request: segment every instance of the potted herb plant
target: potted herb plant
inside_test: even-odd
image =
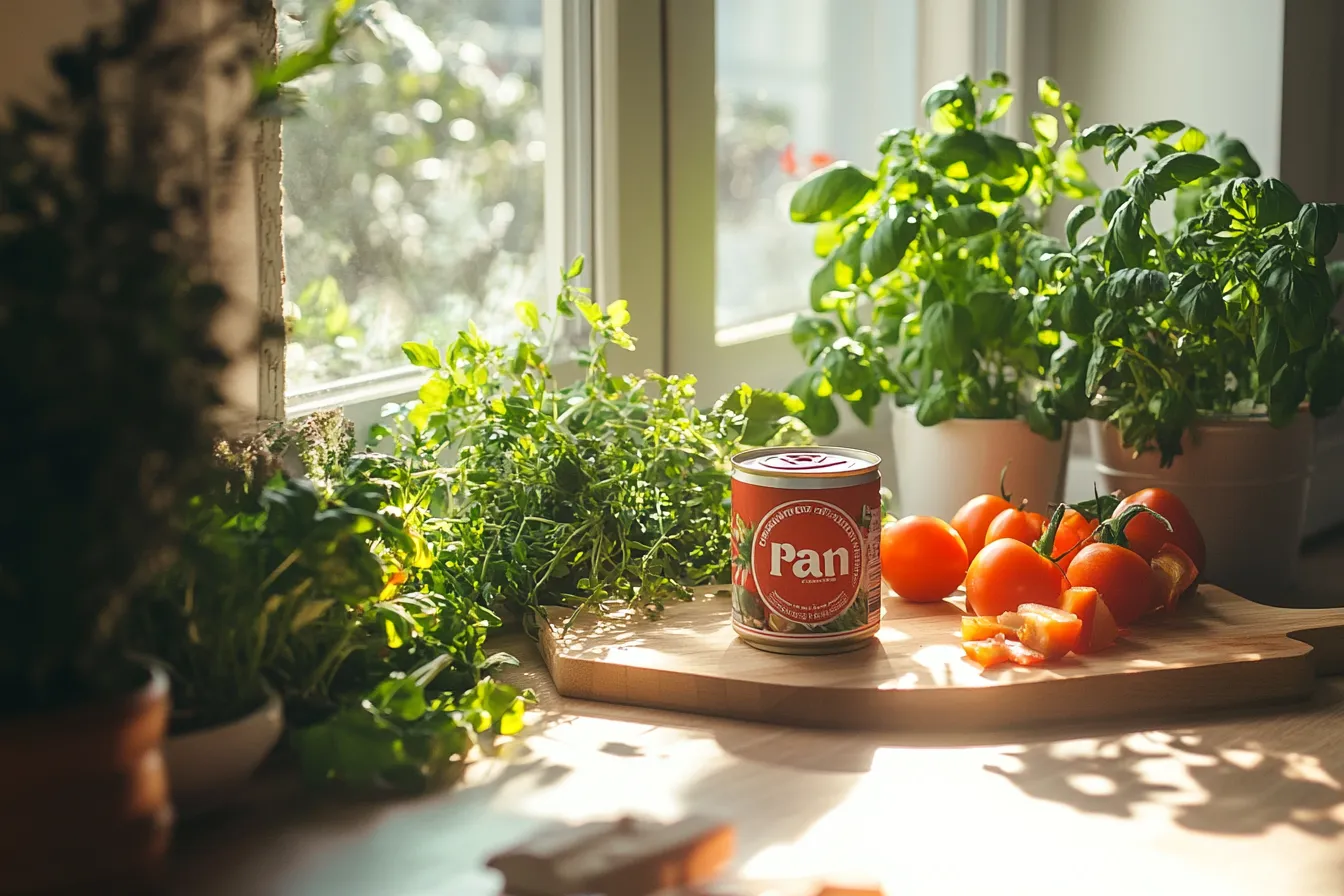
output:
[[[1078,341],[1060,367],[1068,406],[1090,415],[1098,480],[1106,489],[1168,488],[1188,504],[1208,540],[1206,579],[1252,596],[1270,593],[1290,580],[1300,544],[1312,453],[1313,419],[1333,412],[1344,396],[1344,340],[1330,316],[1337,299],[1324,262],[1342,224],[1337,206],[1302,202],[1284,182],[1258,178],[1259,170],[1241,143],[1221,136],[1211,140],[1198,129],[1173,119],[1130,129],[1109,123],[1088,128],[1073,140],[1079,151],[1101,147],[1106,161],[1116,166],[1142,142],[1149,157],[1128,175],[1125,185],[1074,211],[1066,227],[1072,252],[1061,258],[1062,288],[1053,300],[1052,319]],[[1158,204],[1171,197],[1175,224],[1164,228]],[[1099,216],[1103,230],[1078,242],[1082,226]]]
[[[58,89],[44,106],[11,104],[0,128],[0,363],[9,433],[0,446],[9,510],[0,517],[0,599],[10,620],[0,638],[0,892],[140,892],[156,880],[173,821],[159,748],[168,717],[168,681],[160,668],[127,658],[120,635],[127,604],[171,557],[175,544],[174,511],[200,484],[209,464],[222,374],[229,360],[216,341],[215,318],[226,296],[209,275],[205,190],[200,171],[205,148],[174,129],[201,83],[202,46],[164,36],[158,3],[127,0],[118,21],[51,55]]]
[[[1010,107],[1013,95],[1001,73],[973,83],[969,76],[935,86],[922,101],[930,128],[891,130],[880,138],[878,168],[872,173],[847,162],[836,163],[809,176],[791,199],[792,220],[817,226],[813,249],[825,261],[810,282],[812,313],[798,316],[792,338],[809,365],[789,389],[805,401],[803,418],[815,433],[833,432],[839,420],[834,398],[840,397],[865,424],[884,395],[893,395],[899,506],[903,512],[950,517],[969,496],[996,490],[1002,468],[1010,464],[1013,492],[1042,508],[1059,498],[1068,433],[1055,406],[1052,358],[1061,345],[1058,331],[1038,314],[1040,285],[1054,279],[1053,254],[1063,247],[1039,230],[1054,199],[1062,194],[1076,199],[1098,192],[1068,141],[1059,148],[1060,118],[1052,112],[1031,115],[1034,143],[1024,144],[998,133],[993,127]],[[1057,109],[1069,134],[1077,134],[1080,108],[1062,101],[1051,79],[1041,79],[1039,98],[1051,110]]]
[[[182,813],[207,809],[246,781],[279,741],[283,728],[283,695],[302,700],[324,692],[347,655],[358,646],[347,610],[377,596],[384,588],[384,572],[372,544],[386,529],[387,518],[361,506],[362,496],[343,484],[329,497],[311,481],[285,474],[267,436],[219,444],[217,469],[208,489],[190,502],[179,557],[129,615],[127,640],[135,650],[159,658],[172,678],[174,703],[165,751],[174,801]]]

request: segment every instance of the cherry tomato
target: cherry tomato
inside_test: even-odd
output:
[[[983,548],[986,540],[986,533],[990,524],[998,514],[1013,507],[1011,503],[999,495],[984,494],[972,499],[962,506],[953,517],[950,523],[962,538],[971,559]]]
[[[1095,588],[1120,626],[1125,626],[1154,608],[1158,599],[1153,573],[1147,560],[1134,551],[1114,544],[1094,543],[1083,548],[1072,561],[1067,579],[1072,586]]]
[[[1164,517],[1171,525],[1170,531],[1150,514],[1139,514],[1127,524],[1124,533],[1130,548],[1148,560],[1152,560],[1166,543],[1175,544],[1192,560],[1197,569],[1203,569],[1206,558],[1206,548],[1203,536],[1188,509],[1177,496],[1161,488],[1147,488],[1136,492],[1123,500],[1115,511],[1116,516],[1132,505],[1144,505]]]
[[[1000,634],[990,639],[963,642],[962,646],[967,657],[984,668],[1007,662],[1026,666],[1042,664],[1047,659],[1044,655],[1016,641],[1006,639]]]
[[[1017,540],[1004,538],[987,544],[971,563],[966,576],[967,607],[975,615],[994,616],[1015,610],[1023,604],[1034,603],[1057,607],[1068,581],[1057,565],[1034,550],[1031,546]]]
[[[986,531],[985,544],[1004,538],[1010,538],[1028,544],[1034,543],[1041,535],[1047,521],[1041,514],[1013,508],[1002,511],[992,520]]]
[[[883,577],[895,592],[906,600],[921,602],[937,601],[952,593],[965,577],[968,563],[967,550],[959,534],[948,523],[933,517],[911,516],[887,524],[882,528],[880,550]]]

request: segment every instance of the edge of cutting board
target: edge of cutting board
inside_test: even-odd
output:
[[[559,694],[568,697],[795,726],[936,733],[998,730],[1041,724],[1126,718],[1181,718],[1192,712],[1299,700],[1311,695],[1317,675],[1344,671],[1344,610],[1294,610],[1257,604],[1213,586],[1203,586],[1176,618],[1141,627],[1128,647],[1032,669],[979,670],[964,659],[917,666],[913,656],[934,648],[945,658],[955,641],[950,624],[962,611],[955,603],[916,606],[888,597],[883,639],[855,653],[818,657],[779,656],[755,650],[725,631],[728,601],[721,586],[699,588],[693,602],[670,605],[659,621],[580,614],[567,635],[562,632],[573,611],[555,608],[541,626],[541,652]],[[644,646],[654,640],[673,649]]]

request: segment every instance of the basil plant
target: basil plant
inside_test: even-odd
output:
[[[1087,415],[1113,423],[1123,443],[1137,453],[1157,449],[1164,467],[1180,454],[1186,433],[1202,414],[1266,414],[1274,427],[1289,424],[1306,403],[1318,417],[1334,411],[1344,397],[1344,339],[1330,316],[1338,296],[1324,262],[1344,221],[1344,209],[1336,205],[1302,202],[1281,180],[1259,178],[1260,170],[1241,142],[1220,135],[1211,139],[1195,127],[1169,119],[1130,129],[1110,123],[1088,127],[1071,141],[1077,153],[1101,147],[1104,160],[1118,169],[1128,153],[1146,145],[1146,158],[1128,173],[1123,185],[1074,210],[1066,224],[1068,250],[1054,257],[1057,277],[1045,318],[1073,341],[1056,359],[1057,405],[1069,419]],[[1083,229],[1096,218],[1101,230],[1080,240]]]
[[[838,424],[837,396],[866,424],[885,393],[902,406],[912,405],[918,422],[929,426],[953,418],[1025,418],[1036,432],[1054,439],[1061,434],[1061,417],[1055,406],[1052,360],[1061,347],[1061,334],[1040,315],[1040,291],[1060,289],[1053,255],[1064,247],[1041,232],[1042,220],[1058,195],[1081,200],[1098,194],[1069,137],[1079,135],[1079,107],[1061,100],[1058,86],[1049,78],[1039,81],[1039,99],[1047,111],[1030,116],[1034,142],[1019,142],[994,130],[1014,100],[1006,76],[996,73],[977,83],[966,77],[936,85],[922,100],[930,127],[893,130],[881,135],[875,172],[842,161],[816,172],[800,185],[789,206],[793,221],[815,225],[814,251],[823,262],[810,283],[811,312],[798,316],[791,335],[809,367],[789,388],[805,402],[804,421],[817,433],[830,433]]]

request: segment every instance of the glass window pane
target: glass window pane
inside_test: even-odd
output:
[[[806,308],[808,284],[818,263],[811,252],[812,229],[790,223],[787,208],[794,188],[809,172],[836,159],[851,159],[870,170],[876,163],[875,141],[882,130],[916,123],[915,0],[718,0],[716,5],[717,127],[717,327],[732,327]]]
[[[374,4],[370,30],[356,34],[348,50],[354,61],[326,68],[300,85],[307,95],[307,114],[284,124],[286,307],[291,329],[287,360],[287,390],[291,393],[405,366],[402,342],[432,338],[442,346],[469,318],[486,330],[512,326],[514,301],[543,294],[545,128],[541,93],[543,0],[400,0]],[[290,49],[311,41],[331,0],[279,0],[281,44]]]

